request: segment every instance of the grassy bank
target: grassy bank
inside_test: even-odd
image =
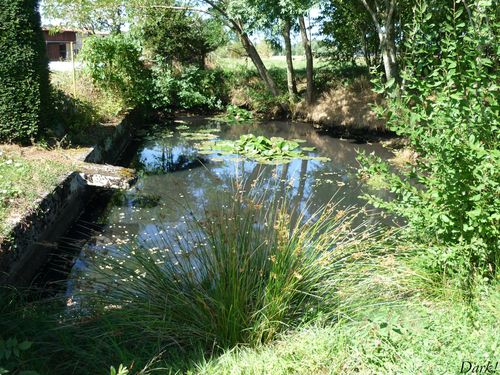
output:
[[[500,355],[498,340],[500,333],[497,323],[500,318],[498,307],[500,303],[499,287],[487,291],[478,304],[477,311],[471,312],[470,307],[458,300],[413,298],[402,305],[376,309],[365,312],[365,318],[354,321],[344,321],[334,326],[324,327],[309,327],[290,333],[271,345],[255,349],[238,349],[228,352],[221,356],[196,365],[192,372],[198,374],[346,374],[449,374],[460,373],[463,361],[471,362],[475,365],[485,365],[490,361],[494,366]]]
[[[330,129],[340,134],[348,134],[352,133],[360,135],[364,132],[381,133],[386,131],[384,121],[378,118],[372,109],[373,104],[381,104],[381,97],[373,92],[367,69],[363,67],[332,67],[326,61],[318,60],[315,66],[315,99],[313,103],[307,104],[303,99],[295,98],[289,109],[289,113],[283,113],[280,104],[291,99],[287,97],[286,62],[283,56],[277,56],[263,60],[283,94],[281,98],[273,98],[260,81],[256,71],[251,62],[244,59],[219,58],[212,63],[214,67],[223,69],[227,78],[228,88],[228,97],[231,104],[249,109],[264,117],[291,117],[297,120],[316,124],[326,129]],[[295,61],[295,67],[297,86],[300,98],[305,95],[306,79],[305,60],[301,58]]]
[[[242,344],[220,351],[208,351],[201,346],[171,345],[163,346],[156,340],[145,341],[135,336],[135,331],[116,324],[116,320],[108,320],[103,315],[90,319],[83,317],[77,325],[61,322],[55,326],[40,313],[47,312],[46,306],[36,313],[36,305],[27,305],[22,309],[25,321],[16,317],[17,326],[4,320],[10,327],[5,332],[17,331],[16,337],[19,341],[28,340],[34,344],[18,360],[19,368],[35,369],[41,374],[68,374],[107,373],[109,366],[122,364],[133,374],[163,373],[168,374],[311,374],[355,374],[406,374],[459,373],[464,361],[477,365],[495,364],[500,353],[498,344],[500,289],[497,283],[483,288],[473,307],[462,300],[460,291],[429,283],[419,273],[403,265],[402,261],[390,257],[380,260],[387,264],[370,275],[371,282],[381,284],[371,291],[364,289],[353,294],[336,322],[328,323],[321,319],[316,319],[295,328],[286,329],[271,342],[254,346]],[[122,310],[129,318],[129,324],[135,324],[133,316]],[[390,275],[390,269],[404,273],[398,276]],[[192,310],[185,310],[186,318],[192,315]],[[380,290],[386,290],[382,299]]]
[[[75,85],[70,72],[51,72],[51,79],[54,95],[55,116],[52,128],[49,133],[47,142],[51,143],[55,139],[64,139],[63,147],[68,148],[82,146],[90,146],[96,144],[108,134],[114,124],[118,123],[128,109],[124,101],[118,94],[104,91],[98,88],[84,72],[78,70]]]
[[[36,207],[39,198],[52,190],[55,185],[59,182],[63,175],[72,171],[72,165],[62,158],[58,160],[44,156],[45,152],[42,150],[30,150],[30,151],[12,146],[0,146],[0,242],[11,228],[12,223],[21,218],[28,212]],[[28,157],[26,153],[30,154]]]

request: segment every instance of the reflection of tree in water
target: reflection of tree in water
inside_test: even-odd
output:
[[[136,162],[136,169],[143,171],[151,175],[158,175],[170,172],[176,172],[201,166],[208,163],[208,159],[204,158],[198,156],[197,152],[194,148],[181,145],[174,146],[169,142],[160,144],[156,143],[154,147],[152,148],[148,146],[139,157]]]

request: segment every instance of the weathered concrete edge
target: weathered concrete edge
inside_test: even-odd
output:
[[[51,239],[61,236],[81,214],[91,194],[88,183],[85,179],[86,175],[78,172],[73,172],[64,176],[53,190],[40,199],[35,208],[17,222],[0,246],[0,285],[5,284],[24,286],[29,284],[39,270],[47,261],[50,251],[50,247],[46,242]],[[116,125],[113,134],[92,148],[82,159],[86,162],[98,164],[116,162],[130,142],[133,134],[133,124],[143,117],[142,110],[134,110],[127,114],[120,123]]]

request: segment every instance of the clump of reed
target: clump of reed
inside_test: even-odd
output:
[[[269,342],[282,332],[319,318],[331,321],[337,319],[342,309],[342,286],[354,274],[356,279],[364,278],[362,274],[345,272],[349,265],[362,262],[377,251],[380,235],[378,229],[362,220],[360,209],[343,209],[331,203],[312,212],[310,208],[300,211],[290,206],[290,201],[271,194],[245,194],[238,189],[234,195],[221,194],[217,202],[205,208],[203,218],[190,213],[183,225],[171,230],[161,230],[153,237],[136,239],[95,254],[92,258],[80,300],[80,308],[93,318],[108,321],[114,335],[136,345],[144,342],[154,343],[160,351],[172,344],[184,348],[201,348],[206,352],[242,345],[253,346]]]

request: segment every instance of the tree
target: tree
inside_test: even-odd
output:
[[[297,96],[298,94],[294,69],[293,64],[293,59],[291,37],[291,22],[289,18],[284,18],[282,30],[285,48],[285,52],[287,67],[287,81],[288,91],[291,98]]]
[[[396,24],[398,0],[359,0],[369,14],[377,31],[383,61],[384,69],[387,81],[391,81],[393,79],[397,81],[399,80],[399,73],[397,60],[396,41]]]
[[[120,32],[123,26],[126,22],[126,3],[121,0],[81,0],[77,1],[71,0],[43,0],[42,7],[44,15],[50,19],[62,20],[64,26],[80,29],[93,34],[99,31],[107,31]]]
[[[289,2],[278,2],[271,0],[249,0],[248,4],[255,9],[255,12],[258,16],[259,28],[267,30],[270,35],[271,39],[277,34],[282,36],[284,43],[284,48],[287,66],[287,84],[289,96],[292,99],[298,95],[296,84],[295,74],[293,64],[291,37],[291,32],[295,17]]]
[[[293,67],[292,50],[290,34],[293,22],[298,19],[299,27],[306,58],[306,65],[307,87],[306,99],[309,104],[312,101],[314,89],[313,72],[313,57],[312,50],[305,22],[304,16],[314,4],[314,0],[282,0],[278,2],[271,0],[250,0],[250,4],[256,9],[264,25],[268,26],[278,22],[282,28],[282,32],[285,43],[285,51],[287,63],[287,76],[288,90],[291,97],[295,96],[297,92]]]
[[[142,15],[133,29],[137,31],[147,51],[170,65],[175,62],[183,64],[195,64],[204,70],[206,57],[209,53],[226,44],[227,37],[222,25],[217,19],[200,17],[199,13],[167,9],[148,8]]]
[[[0,140],[7,141],[28,142],[39,134],[40,130],[47,125],[47,118],[49,111],[49,83],[48,62],[40,24],[40,19],[37,0],[12,0],[7,2],[3,2],[0,10]]]
[[[229,25],[239,38],[243,46],[256,68],[261,78],[273,96],[278,96],[281,94],[274,80],[267,69],[249,36],[248,31],[252,29],[255,24],[256,16],[255,9],[251,7],[247,1],[243,0],[201,0],[211,7],[211,11],[221,17]]]
[[[299,22],[302,41],[304,47],[306,59],[306,77],[307,81],[306,94],[306,101],[308,104],[312,103],[313,99],[314,92],[313,57],[311,45],[311,41],[309,39],[304,17],[302,13],[299,17]]]
[[[337,61],[356,63],[356,59],[360,53],[363,55],[366,64],[369,68],[379,61],[379,41],[376,29],[370,16],[362,4],[357,1],[330,0],[324,3],[322,8],[321,25],[321,32],[324,37],[322,44],[326,50],[324,56]],[[353,34],[357,36],[354,39]]]
[[[122,24],[123,20],[128,20],[133,23],[144,14],[144,10],[153,9],[173,10],[182,12],[186,11],[204,13],[219,19],[237,35],[245,50],[255,66],[261,78],[273,96],[279,96],[280,92],[272,77],[269,73],[248,34],[253,30],[255,15],[252,8],[246,0],[202,0],[188,1],[136,0],[125,1],[115,0],[80,0],[80,14],[78,20],[82,25],[88,23],[106,25],[101,21],[107,18],[101,16],[101,9],[109,9],[112,16],[118,16],[115,23]],[[47,0],[47,15],[57,18],[62,17],[68,20],[72,19],[71,12],[75,10],[72,0]]]
[[[249,35],[256,23],[255,11],[246,0],[198,0],[196,3],[207,6],[207,8],[199,7],[194,7],[192,2],[180,3],[182,5],[158,3],[154,0],[144,0],[148,5],[141,5],[145,7],[162,8],[182,11],[186,10],[208,14],[219,19],[237,35],[248,56],[252,61],[264,83],[273,96],[280,96],[280,91],[277,86],[262,60]]]

